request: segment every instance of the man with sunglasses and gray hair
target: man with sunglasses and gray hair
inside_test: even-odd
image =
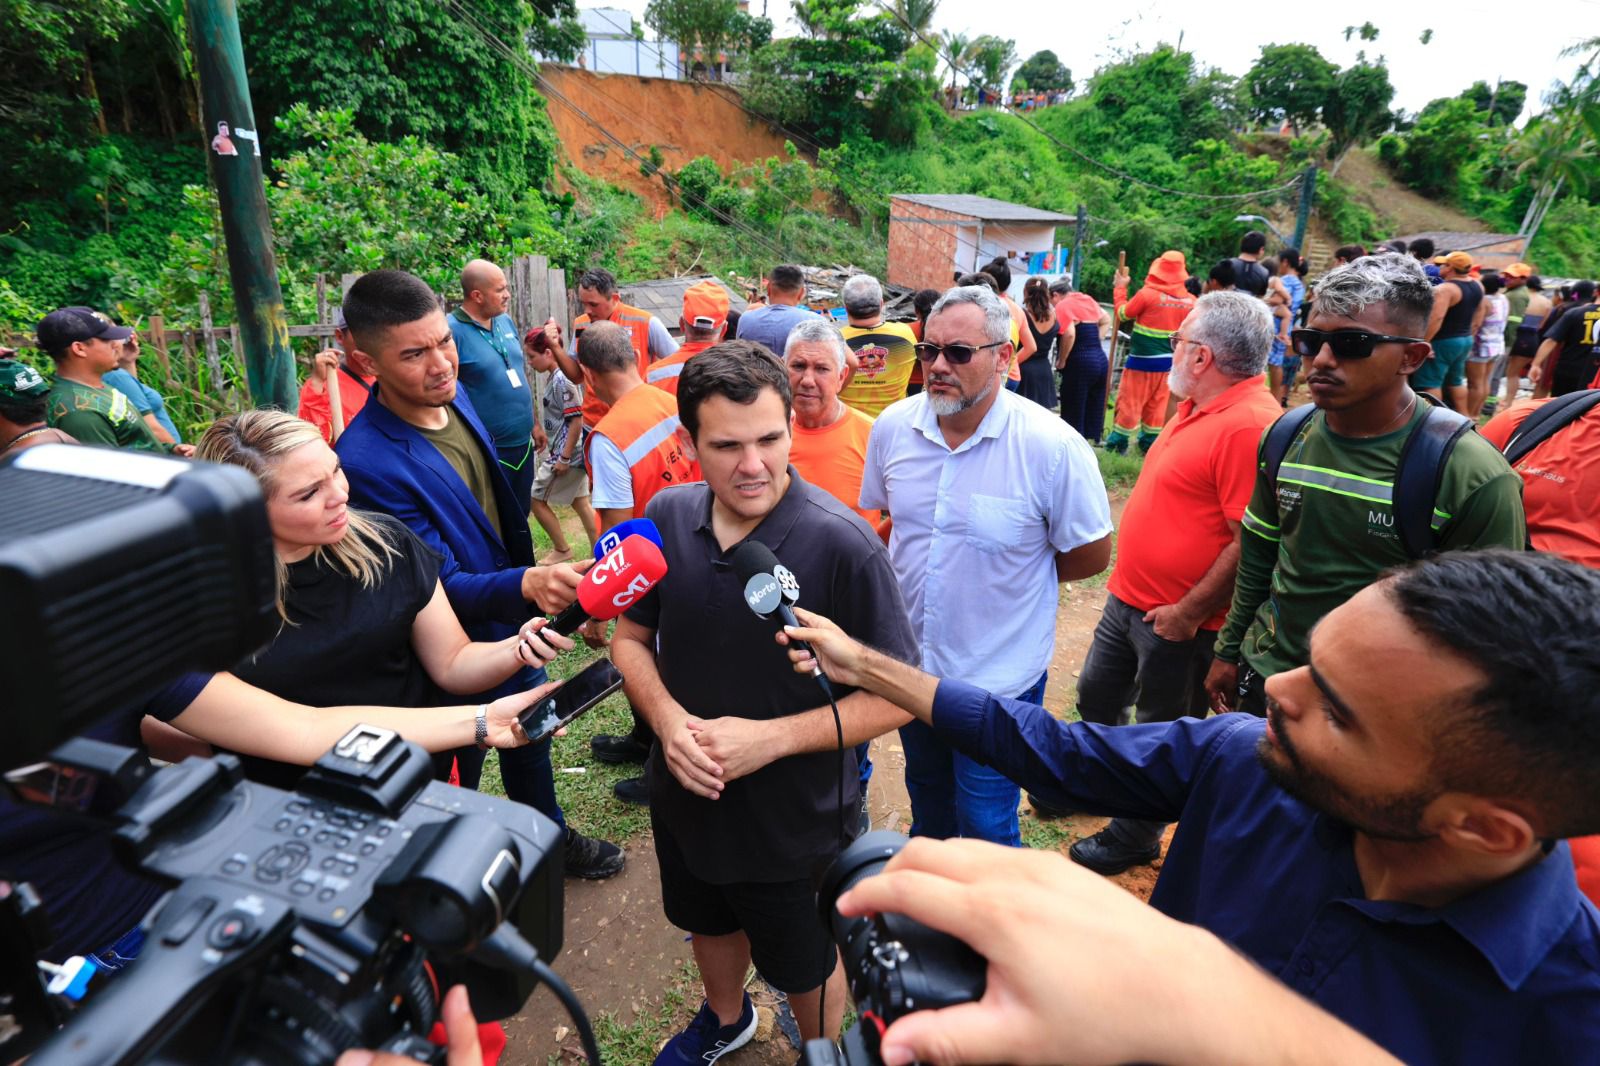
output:
[[[1291,346],[1303,362],[1315,411],[1295,432],[1274,471],[1263,443],[1253,495],[1242,519],[1239,564],[1231,608],[1218,637],[1205,685],[1213,709],[1264,713],[1264,681],[1269,676],[1305,665],[1311,626],[1389,568],[1411,558],[1399,532],[1398,475],[1407,446],[1429,414],[1431,401],[1412,390],[1407,377],[1428,359],[1431,346],[1423,339],[1433,302],[1433,287],[1417,262],[1409,256],[1367,256],[1328,272],[1318,283],[1307,328],[1291,331]],[[1527,546],[1520,480],[1493,446],[1469,430],[1446,452],[1433,502],[1433,551]]]
[[[1054,646],[1059,582],[1090,577],[1109,565],[1112,529],[1108,501],[1093,452],[1080,435],[1048,410],[1004,389],[1012,351],[1009,309],[989,288],[970,286],[948,290],[931,311],[915,354],[924,368],[924,391],[890,405],[876,420],[869,440],[859,506],[891,512],[890,556],[922,653],[922,666],[933,673],[979,679],[984,688],[1040,703]],[[914,835],[975,838],[1019,846],[1019,787],[997,771],[953,750],[924,724],[914,721],[901,730]]]

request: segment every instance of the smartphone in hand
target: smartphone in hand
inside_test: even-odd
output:
[[[549,739],[554,733],[620,689],[625,679],[609,660],[601,658],[565,682],[560,688],[521,713],[518,718],[531,742],[535,743]]]

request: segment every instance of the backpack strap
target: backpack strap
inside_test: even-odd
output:
[[[1438,493],[1449,457],[1459,439],[1474,428],[1473,420],[1433,401],[1420,425],[1415,428],[1403,445],[1394,486],[1393,505],[1397,531],[1405,552],[1414,559],[1431,555],[1438,549],[1433,520]]]
[[[1522,422],[1508,440],[1504,452],[1507,462],[1514,466],[1550,437],[1600,404],[1600,389],[1589,389],[1570,393],[1550,401],[1534,411]]]
[[[1268,479],[1270,492],[1275,500],[1279,470],[1293,442],[1308,423],[1317,410],[1316,406],[1310,403],[1285,411],[1268,429],[1262,444],[1258,470],[1265,473]]]

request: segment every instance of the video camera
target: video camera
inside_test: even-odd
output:
[[[889,913],[847,919],[837,911],[837,898],[862,880],[881,872],[889,860],[908,842],[906,836],[883,830],[864,833],[843,850],[823,874],[818,891],[818,906],[842,954],[846,977],[858,1014],[858,1022],[844,1033],[838,1046],[825,1039],[808,1040],[802,1054],[802,1066],[883,1066],[879,1048],[882,1035],[895,1020],[912,1011],[942,1008],[980,999],[985,991],[987,962],[962,941],[902,915]]]
[[[78,736],[113,708],[136,706],[160,684],[188,669],[225,669],[276,633],[274,558],[260,488],[244,470],[96,449],[41,445],[0,466],[0,605],[0,659],[13,699],[4,714],[7,788],[19,799],[110,827],[112,843],[124,864],[175,886],[146,918],[144,951],[57,1030],[64,1011],[44,990],[32,958],[48,942],[48,907],[24,884],[0,882],[0,1062],[33,1052],[34,1063],[330,1063],[348,1048],[366,1046],[442,1063],[444,1050],[426,1043],[445,987],[465,983],[479,1019],[500,1019],[519,1010],[539,979],[549,983],[587,1035],[581,1008],[543,962],[561,949],[561,837],[554,823],[529,807],[433,782],[428,754],[386,729],[355,727],[289,792],[244,781],[238,758],[225,754],[154,771],[140,752]]]

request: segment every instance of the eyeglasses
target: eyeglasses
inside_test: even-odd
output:
[[[933,362],[942,354],[951,365],[963,365],[968,363],[978,351],[997,347],[1008,342],[1002,341],[976,346],[961,344],[938,345],[928,342],[914,344],[913,349],[918,359],[924,362]]]
[[[1298,356],[1309,359],[1315,357],[1326,344],[1337,358],[1343,360],[1355,360],[1369,358],[1379,343],[1425,343],[1421,338],[1376,334],[1360,330],[1326,331],[1308,328],[1300,328],[1290,331],[1291,347]]]

